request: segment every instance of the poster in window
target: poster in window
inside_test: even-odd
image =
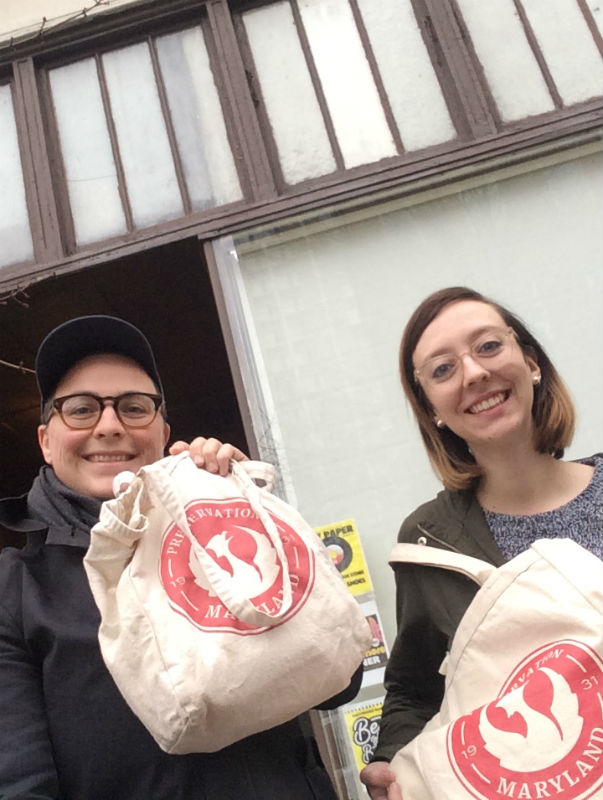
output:
[[[359,771],[369,763],[377,744],[380,723],[382,711],[383,698],[379,698],[368,701],[356,703],[345,706],[344,712],[345,724],[349,740],[354,756],[355,763]]]
[[[337,569],[342,575],[352,595],[360,595],[373,591],[371,580],[356,526],[352,519],[348,519],[320,527],[315,529],[329,552]]]

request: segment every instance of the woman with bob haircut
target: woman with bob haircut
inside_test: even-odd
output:
[[[403,389],[416,417],[425,446],[434,470],[445,486],[450,489],[468,489],[483,472],[463,439],[447,427],[434,427],[433,412],[421,383],[416,380],[413,353],[424,330],[448,304],[465,300],[486,302],[497,311],[507,327],[512,329],[517,342],[526,355],[534,358],[540,369],[540,390],[535,394],[532,409],[536,451],[550,454],[560,459],[573,438],[575,423],[575,411],[567,388],[541,345],[518,318],[505,308],[474,291],[463,287],[455,287],[435,292],[421,304],[407,324],[400,349],[400,373]]]
[[[562,461],[565,448],[571,443],[575,424],[575,411],[568,390],[539,342],[512,312],[468,287],[449,287],[433,293],[422,302],[409,319],[402,338],[399,361],[402,386],[415,415],[432,466],[445,488],[432,500],[419,506],[402,524],[397,541],[429,545],[459,552],[500,566],[540,538],[569,537],[601,558],[603,521],[603,454],[574,461]],[[441,707],[445,680],[438,671],[463,615],[479,587],[460,574],[418,565],[398,563],[395,568],[398,631],[385,674],[386,693],[378,743],[371,763],[360,772],[373,800],[405,800],[388,764],[395,752],[414,738]]]

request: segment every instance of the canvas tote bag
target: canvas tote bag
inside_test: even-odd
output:
[[[441,670],[445,676],[445,692],[440,711],[426,726],[422,732],[396,754],[390,764],[406,800],[488,800],[527,799],[584,800],[603,797],[603,663],[601,657],[603,634],[603,562],[569,539],[542,539],[498,569],[477,559],[423,545],[397,544],[389,562],[401,561],[458,570],[482,585],[461,621]]]
[[[321,540],[295,509],[253,482],[248,473],[265,478],[268,466],[257,462],[233,463],[233,473],[224,478],[199,469],[186,453],[167,457],[128,476],[132,483],[115,499],[104,503],[84,561],[90,586],[101,615],[99,639],[102,656],[124,698],[164,751],[170,753],[213,752],[249,735],[282,723],[346,689],[370,642],[370,631],[361,609],[347,589]]]

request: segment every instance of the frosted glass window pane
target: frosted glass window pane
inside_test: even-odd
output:
[[[25,193],[10,86],[0,86],[0,186],[2,190],[0,194],[0,266],[33,259],[33,246],[29,224]]]
[[[396,155],[397,152],[353,17],[348,0],[299,0],[299,7],[320,78],[346,168],[353,167]]]
[[[547,0],[546,5],[539,0],[523,0],[523,4],[559,93],[566,105],[583,101],[603,94],[603,74],[602,61],[594,40],[576,0]]]
[[[90,58],[66,66],[51,70],[49,76],[58,129],[77,244],[81,245],[119,235],[127,231],[126,221],[118,189],[118,181],[100,89],[95,60]]]
[[[506,122],[553,110],[554,105],[539,67],[529,44],[512,0],[457,0],[502,119]]]
[[[186,31],[157,38],[156,44],[172,120],[193,209],[198,210],[242,199],[242,193],[229,144],[222,112],[201,29],[195,28]]]
[[[455,137],[456,133],[415,17],[410,0],[357,0],[388,97],[404,146],[408,151],[447,141]]]
[[[137,227],[142,227],[184,215],[183,206],[151,61],[150,54],[146,42],[104,54],[103,62],[126,182],[134,220]]]
[[[285,182],[291,184],[333,172],[336,166],[320,109],[302,51],[289,3],[282,2],[250,11],[242,16],[258,75]]]

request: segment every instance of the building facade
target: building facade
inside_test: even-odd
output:
[[[40,0],[8,0],[0,21],[0,353],[1,362],[0,481],[4,493],[26,490],[40,463],[34,434],[38,411],[32,368],[37,343],[56,323],[79,313],[114,313],[143,327],[153,344],[165,382],[174,436],[217,435],[280,467],[280,491],[316,527],[352,518],[359,531],[387,639],[394,641],[393,584],[386,558],[402,518],[438,489],[397,383],[397,349],[404,322],[423,296],[446,285],[469,285],[509,306],[532,325],[570,386],[580,414],[572,457],[592,453],[603,445],[603,322],[601,211],[602,21],[599,0],[277,0],[273,2],[226,0],[54,0],[51,10]],[[341,794],[362,791],[348,781]]]

